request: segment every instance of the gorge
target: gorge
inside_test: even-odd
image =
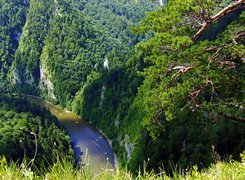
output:
[[[229,157],[237,161],[241,160],[240,154],[245,150],[244,75],[245,39],[244,18],[244,0],[212,0],[208,1],[198,0],[172,0],[166,1],[148,0],[0,0],[0,146],[0,155],[19,163],[24,159],[31,164],[34,171],[48,164],[51,166],[57,164],[57,160],[63,156],[72,164],[83,158],[82,166],[88,165],[87,154],[90,154],[92,166],[96,169],[104,169],[107,164],[112,170],[115,165],[120,169],[127,169],[135,175],[143,170],[158,172],[160,167],[164,167],[164,171],[172,176],[174,164],[184,173],[196,165],[198,170],[208,167],[218,161],[225,160]],[[27,94],[43,98],[24,99],[21,94]],[[40,148],[36,156],[35,141]],[[61,126],[57,118],[65,126]],[[74,159],[74,153],[78,159]]]
[[[79,167],[80,165],[92,167],[94,172],[98,173],[108,168],[115,169],[117,164],[116,157],[115,157],[112,149],[104,136],[100,132],[83,121],[75,114],[71,112],[62,109],[49,103],[42,99],[38,97],[30,96],[27,95],[28,99],[50,110],[50,111],[61,123],[65,127],[68,132],[70,137],[73,144],[74,154]]]

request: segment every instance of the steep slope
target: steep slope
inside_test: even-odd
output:
[[[135,147],[129,165],[136,170],[142,159],[148,160],[148,165],[156,169],[164,163],[165,170],[172,171],[169,162],[174,162],[184,169],[188,168],[190,164],[196,164],[200,167],[208,166],[211,162],[231,156],[239,160],[239,153],[245,150],[244,137],[245,128],[244,109],[244,57],[245,53],[244,42],[244,1],[235,1],[224,7],[215,2],[194,1],[170,1],[166,7],[149,14],[147,18],[142,21],[138,29],[139,32],[153,31],[155,36],[139,46],[142,50],[150,53],[145,59],[150,65],[143,71],[144,80],[124,122],[131,124],[138,122],[129,136]],[[223,20],[231,22],[231,15],[239,11],[240,16],[228,26]],[[220,23],[224,23],[223,29],[216,29],[216,35],[207,31],[209,27],[220,27]],[[199,39],[206,31],[206,37],[212,36],[209,41]],[[141,129],[146,132],[140,136],[133,132]]]
[[[45,38],[48,32],[49,26],[49,22],[50,18],[54,15],[54,10],[55,6],[54,2],[50,0],[48,1],[39,1],[31,0],[30,5],[27,16],[27,19],[23,28],[23,31],[19,41],[18,48],[15,53],[15,57],[14,62],[12,68],[13,79],[14,83],[18,85],[24,91],[31,90],[27,88],[35,89],[39,82],[40,75],[39,68],[39,59],[42,52],[42,49],[45,43]]]
[[[147,15],[138,28],[133,28],[139,35],[132,34],[131,30],[143,17],[145,12],[154,9],[166,1],[156,1],[156,5],[148,1],[86,0],[56,0],[52,1],[36,0],[30,1],[12,3],[1,1],[3,14],[1,21],[2,48],[1,53],[1,91],[13,91],[37,94],[76,112],[84,119],[101,129],[112,142],[112,146],[119,157],[122,166],[126,165],[135,172],[145,159],[148,163],[148,167],[156,169],[163,164],[167,171],[172,171],[169,162],[176,163],[184,169],[188,168],[190,164],[197,164],[201,167],[208,165],[217,159],[223,159],[230,155],[239,160],[239,153],[244,150],[245,129],[244,122],[244,14],[244,1],[213,1],[181,0],[169,1],[166,7],[158,9]],[[11,80],[16,88],[6,86]],[[20,13],[22,16],[15,16],[14,13]],[[13,10],[8,6],[12,4]]]
[[[23,97],[6,95],[0,94],[0,142],[1,146],[0,151],[0,157],[5,156],[10,163],[10,159],[11,160],[20,164],[23,163],[21,168],[32,169],[41,172],[43,168],[53,165],[57,160],[58,156],[66,157],[69,162],[74,163],[74,153],[69,135],[54,116],[52,116],[50,112],[34,103]],[[25,163],[26,167],[23,167]]]
[[[159,5],[144,0],[140,1],[117,1],[113,0],[103,1],[81,1],[51,0],[47,1],[41,0],[31,0],[26,2],[27,5],[20,4],[18,8],[26,8],[24,12],[24,18],[21,22],[19,38],[11,52],[12,58],[7,67],[8,70],[2,79],[8,84],[13,83],[9,91],[40,95],[53,102],[74,110],[83,117],[102,129],[109,137],[116,138],[119,134],[114,131],[108,131],[103,127],[112,127],[110,122],[114,122],[115,117],[123,117],[126,113],[136,93],[141,80],[137,75],[137,71],[144,67],[142,60],[144,54],[140,52],[136,56],[133,45],[146,38],[149,35],[136,35],[132,33],[131,28],[144,17],[146,11],[150,11]],[[100,121],[94,117],[95,113],[91,113],[91,111],[97,112],[102,115]],[[111,121],[106,117],[110,116],[114,121]],[[93,107],[87,102],[94,103]],[[106,115],[100,112],[106,111]],[[126,85],[131,84],[129,89]],[[9,79],[5,78],[8,74]],[[101,108],[96,107],[98,104]]]
[[[82,4],[78,2],[78,8],[82,10],[86,14],[94,19],[93,23],[105,33],[109,35],[111,38],[116,39],[119,44],[120,42],[120,48],[119,49],[128,47],[128,48],[134,45],[142,39],[139,35],[132,34],[131,27],[136,24],[145,16],[145,12],[148,12],[158,6],[154,3],[150,3],[144,0],[137,1],[129,0],[131,1],[126,0],[116,1],[118,0],[113,0],[101,1],[97,0],[93,1],[84,0]]]
[[[27,93],[41,94],[50,100],[58,102],[63,106],[70,108],[75,95],[83,86],[86,81],[87,76],[92,72],[101,73],[103,60],[108,56],[113,57],[109,61],[111,65],[119,63],[117,56],[123,56],[130,48],[144,37],[133,35],[130,28],[143,17],[145,12],[151,10],[154,6],[150,3],[146,1],[136,3],[132,2],[105,1],[107,2],[71,1],[58,0],[52,1],[38,1],[32,0],[28,3],[29,7],[25,22],[22,22],[22,31],[18,44],[14,43],[17,49],[12,51],[13,61],[8,64],[13,66],[10,73],[10,78],[19,90],[19,91]],[[136,8],[140,10],[137,15],[133,15]],[[125,61],[121,58],[120,60]]]
[[[1,72],[0,79],[0,84],[1,90],[8,91],[11,89],[7,82],[9,79],[8,73],[10,72],[10,68],[14,59],[14,55],[19,43],[20,37],[22,33],[22,29],[26,21],[26,15],[29,8],[29,0],[24,1],[20,0],[16,0],[18,1],[0,1],[0,12],[1,16],[0,21],[0,39],[1,37],[0,46],[0,68]]]
[[[121,165],[127,164],[131,170],[136,172],[145,159],[148,163],[149,168],[158,169],[163,163],[166,171],[172,171],[169,162],[177,163],[182,169],[188,168],[190,164],[197,164],[201,167],[206,166],[218,159],[225,159],[228,155],[239,160],[239,153],[243,151],[245,147],[243,140],[245,136],[244,131],[244,120],[244,64],[244,36],[244,14],[241,8],[225,16],[209,27],[197,42],[191,38],[198,31],[199,23],[204,21],[199,15],[200,7],[208,7],[209,13],[214,14],[222,10],[222,6],[228,6],[228,1],[218,6],[216,2],[199,4],[195,1],[180,1],[176,4],[171,0],[171,5],[166,9],[159,9],[152,13],[143,21],[138,29],[139,32],[154,31],[154,37],[138,45],[137,49],[129,55],[128,62],[124,64],[119,64],[109,70],[105,68],[100,79],[96,74],[92,78],[97,79],[86,85],[74,102],[74,110],[84,118],[102,129],[111,140],[114,148],[121,161]]]

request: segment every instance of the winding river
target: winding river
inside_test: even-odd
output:
[[[95,172],[99,172],[109,168],[114,170],[115,166],[115,159],[113,151],[111,147],[104,136],[96,129],[87,124],[86,122],[81,120],[77,115],[71,112],[62,109],[49,103],[42,99],[38,97],[28,96],[32,100],[40,105],[49,109],[53,115],[55,115],[58,119],[64,126],[67,130],[70,136],[74,149],[77,162],[80,162],[81,164],[90,168]]]

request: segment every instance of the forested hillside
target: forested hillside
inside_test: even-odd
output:
[[[145,148],[142,152],[142,144],[137,145],[133,153],[131,163],[138,161],[140,155],[145,158],[150,157],[149,164],[156,167],[164,163],[166,168],[169,161],[176,162],[182,167],[186,168],[191,164],[196,164],[200,166],[206,166],[215,159],[211,156],[217,153],[219,159],[223,159],[230,155],[235,159],[239,159],[239,152],[244,151],[244,119],[244,57],[245,53],[244,44],[244,11],[244,1],[233,1],[229,3],[225,0],[220,4],[214,1],[169,1],[166,7],[149,14],[147,18],[142,21],[138,29],[139,33],[150,31],[154,31],[154,37],[145,42],[138,45],[140,49],[151,54],[144,59],[150,64],[142,73],[145,78],[131,107],[127,118],[130,122],[137,121],[141,122],[141,127],[147,131],[145,141]],[[219,27],[223,25],[223,29],[216,29],[216,37],[211,30]],[[210,33],[213,38],[212,40],[204,40]],[[138,137],[133,136],[142,140],[142,136]],[[157,166],[154,162],[160,162]],[[232,17],[234,21],[231,23]]]
[[[165,1],[131,0],[92,0],[22,0],[14,1],[0,0],[0,67],[1,71],[0,82],[0,93],[4,94],[21,93],[37,95],[75,112],[82,118],[103,131],[107,138],[111,140],[113,149],[120,160],[120,167],[126,167],[134,173],[147,161],[147,168],[156,170],[163,165],[165,171],[171,172],[176,164],[183,169],[187,169],[195,163],[201,169],[218,160],[224,160],[230,157],[239,161],[240,155],[245,149],[244,75],[245,37],[245,27],[244,0],[208,0],[170,0],[164,5]],[[13,104],[7,111],[17,107]],[[33,114],[33,118],[42,114]],[[5,118],[10,120],[9,116]]]
[[[1,85],[1,89],[2,91],[4,87],[6,83],[5,83],[8,77],[8,72],[9,72],[13,62],[14,58],[13,54],[14,54],[18,46],[18,42],[22,31],[22,27],[24,26],[26,20],[26,16],[28,9],[29,5],[29,1],[23,1],[19,0],[21,1],[13,1],[6,3],[5,1],[1,1],[0,4],[1,9],[0,10],[1,17],[0,19],[1,37],[0,56],[1,82],[0,80]]]
[[[51,100],[56,101],[64,106],[71,107],[71,103],[76,93],[81,89],[87,80],[87,76],[91,74],[100,74],[103,68],[103,61],[109,56],[110,67],[125,60],[122,56],[135,44],[141,40],[145,36],[134,35],[129,29],[143,18],[145,12],[153,9],[154,5],[146,1],[111,1],[105,2],[95,1],[91,2],[83,1],[38,1],[32,0],[30,1],[16,1],[12,2],[4,1],[1,2],[2,20],[1,32],[6,40],[2,42],[1,65],[3,80],[14,83],[19,90],[26,93],[33,92],[36,94],[42,94]],[[138,13],[134,15],[136,8]],[[8,21],[8,17],[13,22]]]
[[[38,171],[42,171],[42,168],[46,168],[52,165],[57,162],[57,158],[66,156],[68,161],[74,162],[75,158],[73,157],[74,151],[73,151],[70,139],[67,133],[62,126],[61,126],[56,118],[52,116],[50,112],[34,103],[32,103],[25,98],[17,96],[12,97],[8,95],[0,95],[0,142],[1,146],[0,151],[0,156],[5,156],[9,162],[11,160],[21,163],[25,164],[28,168],[38,169]]]
[[[104,72],[101,78],[93,82],[90,86],[86,86],[84,92],[82,100],[75,101],[75,108],[80,115],[103,130],[113,142],[113,147],[121,161],[122,165],[127,164],[130,169],[137,171],[139,166],[143,164],[143,160],[148,161],[149,169],[157,168],[163,164],[166,171],[172,171],[169,162],[177,163],[181,168],[187,168],[191,164],[197,164],[201,167],[206,167],[217,159],[224,159],[231,155],[234,159],[239,159],[239,153],[243,151],[245,146],[244,141],[244,80],[244,17],[241,7],[216,20],[212,23],[199,34],[199,24],[204,23],[205,19],[199,15],[202,8],[206,8],[205,17],[209,14],[215,16],[223,8],[228,6],[229,2],[224,0],[219,6],[216,2],[204,2],[200,4],[195,1],[189,2],[183,1],[171,2],[166,7],[149,14],[134,31],[139,33],[154,32],[154,37],[145,42],[138,44],[136,50],[130,54],[127,63],[121,65]]]
[[[50,101],[58,104],[69,109],[72,109],[86,119],[82,114],[91,105],[86,102],[90,96],[86,94],[90,86],[94,86],[98,81],[99,85],[93,93],[99,93],[99,96],[94,96],[96,101],[101,98],[101,92],[107,84],[103,86],[105,79],[117,78],[117,74],[123,73],[125,78],[119,77],[121,85],[127,90],[125,79],[129,84],[133,79],[135,82],[129,94],[125,93],[131,103],[136,93],[140,80],[134,77],[138,68],[142,69],[142,56],[140,63],[133,60],[143,55],[134,55],[134,45],[151,35],[150,33],[145,35],[137,35],[133,33],[131,28],[137,24],[145,15],[145,12],[150,11],[159,6],[159,4],[150,2],[144,0],[136,1],[117,1],[113,0],[105,1],[84,1],[48,0],[6,1],[0,1],[1,13],[0,24],[1,42],[0,66],[1,72],[0,83],[1,91],[3,98],[10,93],[21,93],[41,96]],[[13,159],[22,158],[23,154],[17,152]],[[9,159],[10,156],[5,150],[0,154],[5,154]],[[91,122],[96,118],[92,116],[87,120]],[[27,124],[23,124],[23,128],[32,123],[27,120]],[[17,107],[10,105],[9,110],[12,108],[18,108],[26,106]],[[131,60],[127,61],[131,56],[136,56]],[[36,119],[37,123],[41,123],[41,119]],[[53,139],[49,139],[48,143],[53,143]],[[120,86],[118,93],[120,94],[122,90]],[[21,123],[17,119],[12,122]],[[135,71],[133,66],[138,65]],[[126,102],[122,105],[125,109]],[[115,90],[117,85],[113,85]],[[0,102],[4,105],[4,100]],[[18,117],[19,112],[15,112]],[[7,118],[9,122],[12,118]],[[32,126],[36,128],[37,124]],[[7,128],[9,132],[12,129]],[[106,121],[103,126],[107,125]],[[33,139],[31,143],[35,143]],[[42,156],[41,151],[39,156]],[[88,114],[90,114],[90,108]]]

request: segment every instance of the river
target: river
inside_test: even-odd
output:
[[[114,153],[111,147],[104,136],[96,129],[92,127],[87,123],[83,121],[75,114],[71,112],[62,109],[49,103],[46,101],[38,97],[28,96],[32,100],[40,105],[49,109],[53,115],[55,115],[58,119],[64,126],[68,132],[72,141],[75,154],[76,160],[86,167],[92,168],[93,171],[97,173],[109,168],[114,170],[115,166],[115,160]]]

